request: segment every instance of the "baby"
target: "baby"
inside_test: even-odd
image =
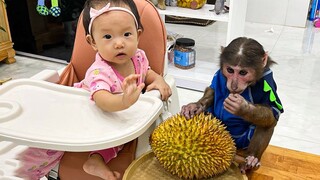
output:
[[[160,75],[155,72],[149,67],[149,63],[144,51],[138,48],[139,37],[143,30],[139,15],[134,1],[130,0],[87,0],[84,7],[83,18],[83,24],[86,31],[86,40],[96,52],[95,60],[86,73],[85,79],[80,82],[75,84],[75,87],[83,88],[91,92],[91,98],[96,104],[100,108],[104,111],[113,112],[127,109],[137,101],[142,91],[146,85],[146,91],[156,89],[160,91],[162,101],[167,99],[172,93],[169,86]],[[116,147],[92,152],[83,166],[84,171],[92,175],[108,180],[115,180],[120,178],[120,173],[110,169],[107,164],[112,158],[116,157],[118,152],[122,149],[123,145]]]

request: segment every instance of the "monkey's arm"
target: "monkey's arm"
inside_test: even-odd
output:
[[[238,116],[242,117],[244,120],[256,125],[255,131],[251,139],[248,147],[244,153],[247,162],[240,164],[240,168],[242,173],[246,173],[247,170],[252,169],[257,169],[260,165],[259,161],[262,155],[269,143],[273,133],[275,125],[276,125],[277,121],[273,114],[271,107],[265,105],[257,104],[251,104],[240,95],[238,94],[231,94],[224,100],[224,108],[229,112]]]
[[[250,103],[241,96],[242,95],[236,94],[231,94],[225,99],[224,104],[224,108],[229,112],[236,115],[241,117],[245,120],[254,124],[257,126],[262,127],[272,127],[276,125],[277,121],[274,116],[271,107],[265,105],[255,104]]]
[[[257,104],[252,104],[247,102],[246,108],[245,108],[244,112],[240,113],[243,115],[241,115],[245,120],[254,124],[261,127],[271,127],[276,125],[274,124],[278,123],[273,114],[271,107],[266,106]]]
[[[182,106],[180,114],[184,115],[187,119],[189,119],[193,117],[193,116],[202,112],[208,108],[213,102],[214,96],[214,90],[209,87],[208,86],[205,90],[203,97],[196,102],[187,104],[187,105]]]
[[[242,173],[246,173],[246,171],[251,169],[255,170],[259,168],[260,166],[260,160],[263,153],[267,147],[273,134],[274,128],[276,125],[277,121],[274,117],[271,108],[263,105],[255,105],[248,103],[247,111],[243,116],[244,119],[257,125],[257,126],[254,133],[252,137],[249,145],[246,151],[245,152],[246,159],[246,163],[241,163],[240,165],[240,169]]]
[[[214,90],[212,88],[208,87],[205,90],[203,97],[200,99],[199,99],[197,103],[201,105],[203,109],[207,109],[213,102],[214,98]]]

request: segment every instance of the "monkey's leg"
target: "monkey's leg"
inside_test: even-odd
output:
[[[253,136],[251,140],[248,148],[245,152],[246,158],[246,163],[240,165],[240,169],[242,173],[244,173],[248,170],[252,169],[255,170],[259,168],[260,164],[260,160],[263,153],[266,149],[269,144],[270,141],[273,134],[275,125],[274,125],[270,127],[259,127],[257,126],[254,132]]]

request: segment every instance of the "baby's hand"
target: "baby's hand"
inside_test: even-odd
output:
[[[159,76],[151,83],[151,84],[147,86],[146,91],[149,91],[153,89],[157,89],[159,90],[161,95],[161,99],[164,101],[167,101],[168,99],[172,94],[172,92],[170,86],[164,81],[163,77]]]
[[[122,87],[123,91],[123,96],[122,100],[125,107],[129,107],[135,103],[138,99],[140,95],[142,90],[145,86],[145,85],[146,84],[142,83],[137,86],[137,81],[140,77],[140,75],[138,74],[134,74],[127,76],[123,81]]]

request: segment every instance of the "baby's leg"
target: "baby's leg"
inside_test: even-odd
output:
[[[27,148],[27,149],[18,155],[17,154],[17,159],[21,161],[21,164],[19,168],[15,171],[15,175],[22,178],[26,180],[32,180],[39,179],[43,177],[48,173],[49,173],[51,169],[55,167],[59,162],[64,153],[64,152],[60,151],[50,150],[35,148]]]
[[[100,154],[92,154],[85,163],[84,162],[83,168],[85,172],[94,176],[96,176],[106,180],[116,180],[120,179],[120,173],[115,171],[111,171],[111,170],[106,164],[104,160]]]
[[[118,152],[122,149],[123,145],[120,146],[111,148],[98,151],[94,152],[92,152],[90,156],[83,166],[83,168],[85,172],[94,176],[97,176],[103,179],[114,180],[120,179],[121,176],[119,172],[113,171],[107,166],[107,163],[112,159],[116,157]]]

